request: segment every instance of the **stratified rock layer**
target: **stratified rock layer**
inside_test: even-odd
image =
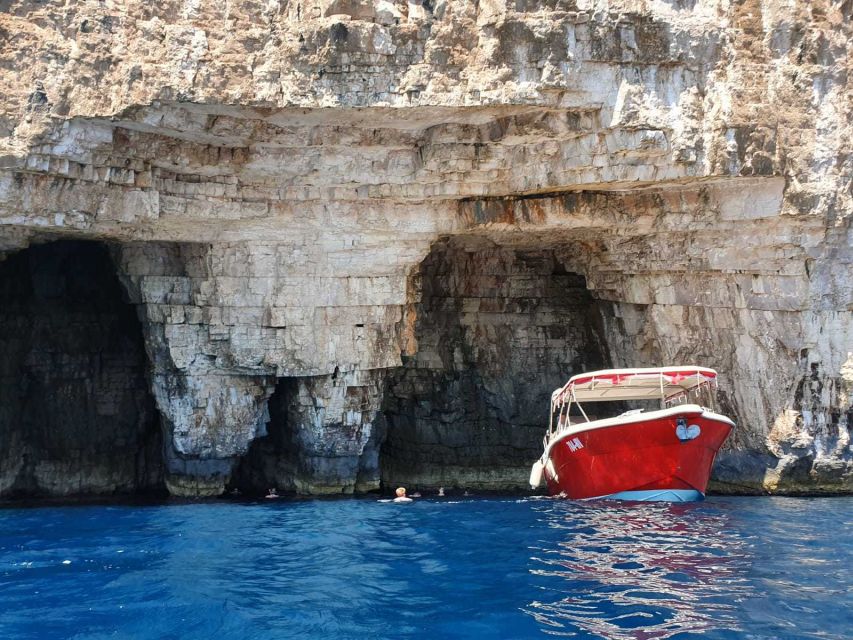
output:
[[[720,370],[723,406],[739,424],[717,465],[715,487],[727,491],[850,491],[853,480],[850,434],[853,406],[853,203],[851,5],[849,1],[492,0],[432,2],[313,0],[259,4],[186,1],[104,3],[7,1],[0,17],[0,256],[59,239],[108,239],[124,296],[136,307],[146,354],[145,390],[154,398],[162,431],[164,482],[175,495],[215,495],[232,485],[322,493],[359,491],[404,481],[523,487],[525,460],[538,446],[546,385],[597,362],[629,366],[698,363]],[[530,303],[543,313],[524,311],[510,287],[516,267],[535,254],[562,270],[534,272],[539,291],[567,291]],[[479,247],[477,256],[447,255],[447,270],[434,269],[437,256],[457,242]],[[22,360],[1,354],[4,376],[22,376]],[[475,297],[480,307],[513,312],[468,317]],[[486,286],[499,255],[506,280]],[[596,318],[573,322],[581,298]],[[18,477],[4,463],[0,487]],[[537,339],[554,340],[537,360]],[[27,428],[11,427],[17,439],[30,437]]]

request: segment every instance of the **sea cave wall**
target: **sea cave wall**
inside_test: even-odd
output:
[[[175,496],[213,496],[231,489],[321,494],[363,492],[403,482],[419,487],[522,489],[544,432],[547,394],[570,374],[594,367],[701,363],[719,369],[721,407],[739,423],[715,465],[712,488],[722,492],[835,493],[853,489],[853,185],[850,42],[853,5],[847,0],[498,0],[425,2],[337,0],[225,3],[183,0],[115,3],[13,0],[0,6],[0,287],[2,436],[7,444],[0,473],[0,496],[121,493],[166,487]]]

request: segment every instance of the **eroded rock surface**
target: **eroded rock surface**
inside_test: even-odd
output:
[[[853,375],[853,230],[850,2],[758,0],[444,0],[437,2],[334,0],[226,3],[189,1],[103,3],[14,0],[0,7],[0,255],[62,238],[110,240],[124,295],[136,306],[145,345],[148,389],[155,400],[164,435],[165,482],[176,495],[213,495],[234,481],[311,492],[357,491],[377,486],[383,438],[390,453],[385,482],[445,480],[450,467],[484,468],[489,454],[417,466],[426,413],[401,381],[415,377],[438,393],[457,374],[471,389],[454,408],[473,429],[457,432],[463,446],[528,433],[490,478],[466,475],[466,484],[524,485],[522,458],[536,447],[534,405],[542,389],[505,387],[516,371],[514,346],[485,359],[451,351],[462,344],[478,353],[495,350],[523,313],[482,333],[483,324],[427,306],[420,294],[449,283],[413,284],[453,235],[483,241],[520,261],[522,252],[542,252],[584,283],[600,318],[601,360],[617,365],[706,364],[720,369],[724,405],[740,425],[716,467],[717,488],[729,491],[849,491],[853,480],[850,440]],[[567,331],[558,360],[539,361],[543,381],[591,365],[587,336]],[[513,298],[498,288],[477,293],[488,307]],[[514,331],[532,336],[545,327],[532,317]],[[476,261],[457,281],[474,283],[484,263]],[[562,273],[542,274],[543,288],[558,287]],[[463,287],[447,295],[458,302],[468,297]],[[7,357],[3,371],[21,372]]]

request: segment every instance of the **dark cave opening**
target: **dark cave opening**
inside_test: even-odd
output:
[[[377,489],[379,484],[378,461],[379,444],[384,434],[384,422],[378,411],[385,372],[355,371],[340,372],[337,368],[334,373],[326,375],[279,378],[275,390],[269,401],[269,418],[266,435],[255,439],[234,470],[228,488],[249,495],[259,495],[274,487],[281,493],[325,495],[360,493]]]
[[[602,309],[587,287],[584,277],[567,269],[558,251],[533,242],[520,246],[501,246],[483,237],[455,237],[436,243],[411,280],[416,349],[388,379],[384,408],[387,430],[380,456],[382,484],[386,489],[400,484],[415,488],[454,487],[487,490],[512,490],[526,487],[531,464],[541,455],[552,391],[576,373],[609,366],[609,358],[603,336]]]
[[[295,493],[297,489],[295,481],[300,465],[298,429],[294,419],[289,410],[298,395],[298,379],[284,377],[278,379],[275,391],[268,401],[269,417],[266,434],[253,440],[245,455],[241,457],[231,476],[227,489],[249,495],[261,495],[271,488],[275,488],[282,493]]]
[[[162,440],[158,413],[146,379],[146,360],[142,329],[133,306],[127,303],[107,246],[100,242],[63,240],[27,248],[0,262],[0,497],[11,498],[146,493],[163,491]]]

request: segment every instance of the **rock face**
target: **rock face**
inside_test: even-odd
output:
[[[740,425],[717,463],[714,487],[726,491],[849,491],[853,486],[853,230],[853,122],[850,118],[853,5],[848,1],[715,0],[361,1],[103,3],[13,0],[0,8],[0,253],[8,280],[0,304],[6,322],[57,314],[16,294],[24,260],[46,274],[57,241],[108,240],[120,288],[108,297],[135,305],[144,352],[145,380],[126,360],[112,399],[129,425],[153,397],[162,436],[162,478],[174,495],[216,495],[230,485],[323,493],[361,491],[399,482],[494,487],[522,486],[544,429],[542,397],[565,377],[587,367],[698,363],[720,370],[724,408]],[[65,427],[4,419],[4,437],[45,447]],[[161,471],[139,474],[78,483],[80,493],[149,486]],[[26,375],[27,360],[12,345],[0,355],[5,393]],[[67,479],[51,482],[17,481],[44,493],[67,493]],[[116,458],[142,450],[129,435],[115,439]],[[95,386],[83,384],[71,394],[82,402],[94,402]],[[113,349],[95,335],[83,350],[93,355]],[[39,395],[58,397],[57,381],[44,377]],[[3,463],[2,478],[16,478],[17,453]],[[70,449],[86,450],[90,436],[80,431]]]

